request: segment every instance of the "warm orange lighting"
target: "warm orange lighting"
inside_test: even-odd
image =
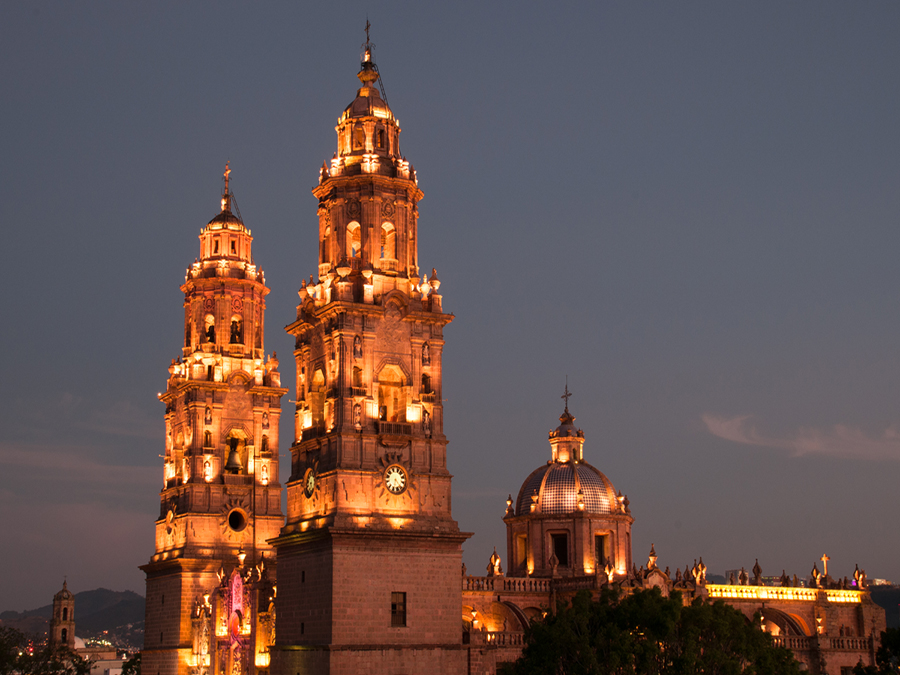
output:
[[[708,584],[707,589],[711,598],[758,600],[814,602],[816,600],[818,591],[814,589],[782,587],[747,586]],[[861,592],[850,590],[827,590],[826,595],[827,601],[846,603],[861,603]]]
[[[255,664],[257,668],[267,668],[270,663],[270,654],[267,652],[260,652],[256,654],[255,660]]]
[[[412,519],[408,518],[390,517],[386,519],[389,520],[388,521],[394,529],[402,529],[403,526],[411,523]]]

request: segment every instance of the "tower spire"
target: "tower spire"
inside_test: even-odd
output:
[[[567,374],[566,377],[566,381],[564,394],[560,397],[565,400],[565,413],[569,415],[568,406],[568,399],[573,395],[569,392],[567,384]]]

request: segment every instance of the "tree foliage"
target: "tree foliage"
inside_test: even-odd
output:
[[[30,649],[30,640],[21,632],[10,627],[0,626],[0,675],[89,675],[92,663],[90,659],[83,658],[65,646],[41,646]]]
[[[698,599],[688,606],[684,606],[679,592],[666,599],[657,589],[638,592],[622,597],[616,591],[604,590],[596,603],[585,590],[576,595],[569,604],[560,603],[555,615],[532,623],[526,630],[526,645],[521,658],[505,670],[505,675],[794,675],[800,673],[799,666],[789,650],[774,645],[770,636],[748,622],[742,613],[720,601],[709,603]]]
[[[137,652],[123,664],[122,675],[141,675],[141,652]]]
[[[900,628],[890,628],[881,633],[881,643],[876,654],[876,666],[865,666],[858,664],[854,669],[854,675],[895,675],[900,673]]]

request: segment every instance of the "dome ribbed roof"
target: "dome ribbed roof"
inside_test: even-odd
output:
[[[612,514],[617,511],[616,491],[613,485],[605,475],[586,462],[552,462],[533,471],[524,482],[519,492],[516,504],[516,515],[525,515],[531,512],[532,496],[538,494],[538,512],[544,514],[568,514],[578,511],[578,498],[580,489],[584,505],[583,513]]]

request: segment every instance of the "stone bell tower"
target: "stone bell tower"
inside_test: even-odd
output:
[[[466,538],[451,516],[451,478],[446,465],[447,440],[443,432],[442,379],[443,328],[454,318],[443,312],[437,274],[420,276],[417,251],[418,204],[422,197],[413,168],[399,152],[399,124],[378,86],[379,74],[367,40],[358,77],[362,86],[337,121],[338,152],[321,167],[314,194],[318,199],[318,276],[302,283],[296,321],[286,328],[295,338],[297,397],[286,525],[276,543],[279,572],[277,629],[272,672],[301,673],[463,672],[465,662],[461,646],[461,544]]]
[[[51,619],[49,624],[48,639],[50,645],[66,647],[74,649],[75,641],[74,595],[68,589],[66,580],[61,590],[54,595]]]
[[[146,617],[143,669],[152,675],[201,674],[218,659],[192,657],[192,615],[231,568],[251,569],[263,563],[269,580],[274,580],[274,554],[267,541],[277,535],[283,523],[278,447],[281,389],[277,358],[264,355],[265,282],[263,272],[256,266],[251,253],[252,234],[235,211],[227,167],[220,211],[200,233],[200,257],[186,272],[184,286],[184,336],[180,357],[171,362],[166,390],[159,398],[165,405],[165,457],[155,551],[150,563],[141,567],[147,575]],[[229,673],[255,673],[253,650],[242,646],[240,660],[224,654],[218,663],[229,663]],[[234,639],[253,642],[256,625],[249,607],[236,619],[241,627]]]

